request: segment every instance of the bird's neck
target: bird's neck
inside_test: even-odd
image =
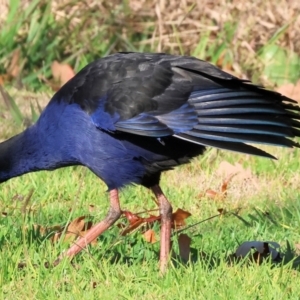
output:
[[[58,167],[57,164],[58,160],[51,154],[50,147],[44,144],[39,131],[36,125],[34,125],[21,133],[0,144],[0,182],[3,182],[11,178],[30,172],[42,170],[50,170]]]

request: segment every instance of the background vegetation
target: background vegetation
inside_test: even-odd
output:
[[[285,80],[295,81],[299,78],[300,24],[300,3],[292,0],[267,1],[259,0],[242,2],[237,0],[201,1],[149,0],[75,1],[71,0],[53,1],[2,0],[0,11],[1,32],[0,37],[0,73],[10,75],[19,75],[22,83],[36,89],[40,89],[45,80],[51,77],[51,63],[55,60],[69,62],[76,71],[95,59],[119,51],[154,51],[197,56],[244,77],[265,83],[281,83]],[[8,74],[15,51],[20,51],[18,59],[19,74]],[[277,69],[273,65],[272,74],[268,68],[269,63],[276,65]]]
[[[0,286],[2,299],[139,299],[156,299],[161,296],[167,299],[298,299],[300,294],[299,279],[299,228],[300,220],[299,197],[300,178],[299,173],[299,151],[294,149],[276,149],[263,147],[280,159],[275,161],[211,150],[191,164],[164,175],[162,185],[174,205],[193,214],[187,221],[190,225],[216,214],[218,209],[235,212],[202,223],[188,230],[187,234],[192,238],[191,261],[188,265],[177,260],[163,279],[157,271],[157,258],[158,244],[146,243],[139,231],[122,238],[117,226],[105,234],[96,245],[77,257],[72,265],[67,261],[55,268],[47,266],[69,245],[63,238],[55,242],[41,228],[51,227],[52,231],[83,215],[95,223],[105,215],[107,204],[104,185],[91,173],[80,167],[25,175],[0,185]],[[300,2],[295,0],[216,1],[176,0],[79,1],[1,0],[0,8],[0,140],[4,140],[34,122],[57,86],[53,78],[53,61],[68,63],[76,72],[94,59],[119,51],[155,51],[189,55],[208,60],[231,73],[278,90],[296,99],[300,99],[299,79],[300,75]],[[248,240],[275,241],[282,245],[281,254],[283,259],[276,263],[268,258],[260,265],[246,260],[232,264],[230,257],[241,243]],[[134,212],[156,208],[150,193],[139,187],[129,187],[122,192],[122,207]],[[221,186],[234,174],[223,193]],[[174,237],[174,252],[178,253],[177,239]]]

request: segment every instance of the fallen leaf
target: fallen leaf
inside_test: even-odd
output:
[[[84,237],[87,233],[92,227],[92,221],[86,222],[85,221],[86,216],[81,216],[72,221],[68,226],[64,237],[64,241],[68,241],[69,242],[81,237]],[[93,245],[96,241],[96,238],[92,243]]]
[[[123,211],[123,213],[126,218],[131,225],[132,225],[138,221],[140,221],[142,218],[133,213],[129,211]]]
[[[73,221],[68,224],[67,228],[64,226],[57,226],[49,227],[44,229],[40,227],[40,232],[43,233],[55,232],[55,233],[51,238],[52,242],[56,242],[63,237],[64,242],[70,242],[76,240],[77,238],[84,237],[92,227],[93,225],[91,221],[85,222],[85,220],[86,216],[82,216],[73,220]],[[90,244],[95,244],[97,239],[96,239]],[[64,232],[65,230],[65,234],[63,234]]]
[[[2,74],[0,76],[0,84],[1,86],[5,84],[4,83],[6,80],[6,76]]]
[[[205,195],[206,196],[213,199],[218,200],[223,200],[225,199],[227,195],[227,191],[228,185],[231,180],[236,174],[237,173],[233,173],[229,175],[223,182],[220,189],[220,192],[215,191],[211,189],[206,190]],[[197,196],[201,198],[202,198],[202,195]]]
[[[14,50],[11,61],[7,69],[7,75],[10,77],[15,78],[19,76],[21,68],[20,67],[20,56],[21,52],[19,47],[18,49]]]
[[[148,218],[144,218],[143,220],[148,223],[152,223],[156,221],[160,221],[161,216],[160,218],[160,216],[151,215],[150,214]]]
[[[211,189],[207,189],[209,190],[206,190],[205,195],[210,198],[216,198],[219,194],[219,193]]]
[[[222,215],[223,215],[227,213],[227,211],[225,209],[221,208],[217,209],[217,210],[221,216]]]
[[[86,221],[84,228],[80,233],[79,237],[84,237],[93,226],[93,225],[92,221],[88,221],[87,223]],[[95,238],[91,243],[91,245],[95,245],[97,242],[97,238]]]
[[[82,217],[79,217],[74,220],[68,225],[67,230],[66,232],[71,234],[78,235],[83,231],[85,224],[85,220],[84,222],[85,216],[80,216]]]
[[[183,260],[186,262],[189,260],[190,252],[191,239],[188,235],[184,234],[180,234],[178,238],[179,249],[179,253],[182,260]]]
[[[142,231],[146,228],[147,230],[152,228],[153,224],[156,222],[160,222],[161,220],[161,216],[157,216],[151,215],[149,213],[149,217],[145,218],[140,217],[136,214],[131,213],[133,212],[127,211],[123,211],[124,216],[125,216],[129,223],[129,227],[128,225],[124,230],[123,224],[119,224],[118,226],[123,229],[121,235],[125,235],[131,232],[136,229],[142,225]],[[177,211],[172,214],[172,229],[176,228],[177,229],[186,225],[185,220],[187,218],[192,215],[190,213],[181,209],[177,209]]]
[[[237,173],[233,173],[231,174],[226,178],[222,184],[221,189],[221,193],[225,196],[226,196],[228,185],[231,180],[236,174]]]
[[[67,64],[63,63],[59,63],[58,61],[54,61],[51,66],[52,74],[55,81],[61,86],[63,85],[76,75],[75,74],[75,73],[71,66]]]
[[[129,233],[136,229],[145,222],[143,221],[145,220],[141,219],[137,221],[126,228],[122,231],[121,235],[124,236]]]
[[[146,241],[150,243],[155,243],[157,240],[155,234],[155,232],[151,229],[147,230],[147,231],[143,233],[143,235]]]
[[[187,218],[191,216],[191,213],[190,213],[179,208],[178,207],[177,211],[172,214],[173,227],[177,228],[177,229],[186,225],[185,220]]]
[[[129,227],[128,225],[122,232],[121,235],[123,235],[123,236],[131,232],[137,228],[142,224],[144,223],[144,219],[129,211],[123,211],[124,216],[125,216],[129,223]]]

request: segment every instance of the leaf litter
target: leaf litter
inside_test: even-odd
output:
[[[239,260],[247,258],[251,261],[260,264],[271,256],[272,261],[276,262],[280,257],[279,250],[280,246],[278,243],[270,241],[266,242],[256,241],[246,241],[240,245],[234,253],[229,257],[231,262],[235,259]],[[39,231],[42,235],[47,235],[51,232],[55,232],[50,239],[54,244],[63,238],[63,242],[73,242],[77,239],[84,236],[92,227],[93,225],[91,221],[86,221],[86,216],[82,216],[75,219],[66,226],[54,226],[45,228],[41,226],[35,226],[35,229]],[[153,228],[155,223],[160,222],[160,216],[149,215],[149,217],[143,218],[129,211],[124,211],[124,217],[129,224],[124,230],[124,223],[118,224],[118,227],[122,229],[120,235],[126,235],[138,230],[146,242],[153,244],[159,241],[157,234]],[[188,212],[178,208],[172,215],[172,227],[176,236],[176,229],[177,231],[177,239],[179,252],[179,256],[172,250],[172,258],[179,259],[184,263],[189,262],[192,250],[191,246],[192,242],[192,238],[188,235],[180,232],[186,229],[186,218],[192,215]],[[231,213],[231,212],[224,209],[218,209],[219,214],[212,217],[216,217]],[[205,253],[201,252],[201,257],[206,258],[209,256]],[[97,245],[97,240],[93,240],[92,245]],[[189,228],[199,224],[199,222],[188,227]]]

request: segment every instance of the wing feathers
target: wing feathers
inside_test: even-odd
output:
[[[263,151],[244,143],[260,143],[290,147],[298,145],[288,139],[300,135],[300,123],[299,106],[295,106],[295,101],[279,94],[237,78],[204,61],[189,57],[161,54],[119,53],[97,61],[88,66],[63,87],[53,101],[57,99],[64,99],[70,103],[76,103],[86,112],[91,115],[92,122],[102,130],[126,132],[132,134],[153,137],[162,137],[170,135],[198,144],[263,156],[272,157]]]
[[[268,144],[282,146],[292,147],[293,145],[292,141],[288,140],[288,139],[272,135],[268,136],[264,134],[252,134],[243,132],[239,134],[237,133],[228,133],[224,132],[220,133],[215,131],[203,131],[194,129],[191,131],[185,132],[185,134],[206,139],[210,139],[219,141],[238,142],[244,142],[264,144]]]
[[[220,89],[205,91],[196,91],[192,93],[189,101],[194,107],[197,113],[198,119],[198,124],[193,129],[177,135],[177,137],[199,144],[247,153],[254,154],[254,147],[249,148],[243,143],[252,143],[267,144],[287,147],[298,146],[298,145],[286,137],[291,137],[300,136],[300,131],[296,128],[300,128],[300,122],[294,119],[300,119],[299,111],[299,107],[286,103],[281,102],[286,99],[277,93],[273,93],[269,91],[265,94],[263,88],[256,91],[240,89],[236,90],[220,88]]]
[[[165,124],[161,123],[158,119],[153,116],[145,114],[141,114],[131,119],[130,119],[122,121],[118,121],[115,125],[115,126],[117,130],[129,133],[140,135],[156,137],[161,137],[171,135],[175,132]]]
[[[183,133],[175,135],[175,137],[198,144],[217,148],[222,149],[248,154],[260,156],[270,158],[276,159],[275,157],[264,151],[253,146],[241,143],[231,142],[225,142],[221,141],[211,140],[200,138],[195,138],[192,136]]]

